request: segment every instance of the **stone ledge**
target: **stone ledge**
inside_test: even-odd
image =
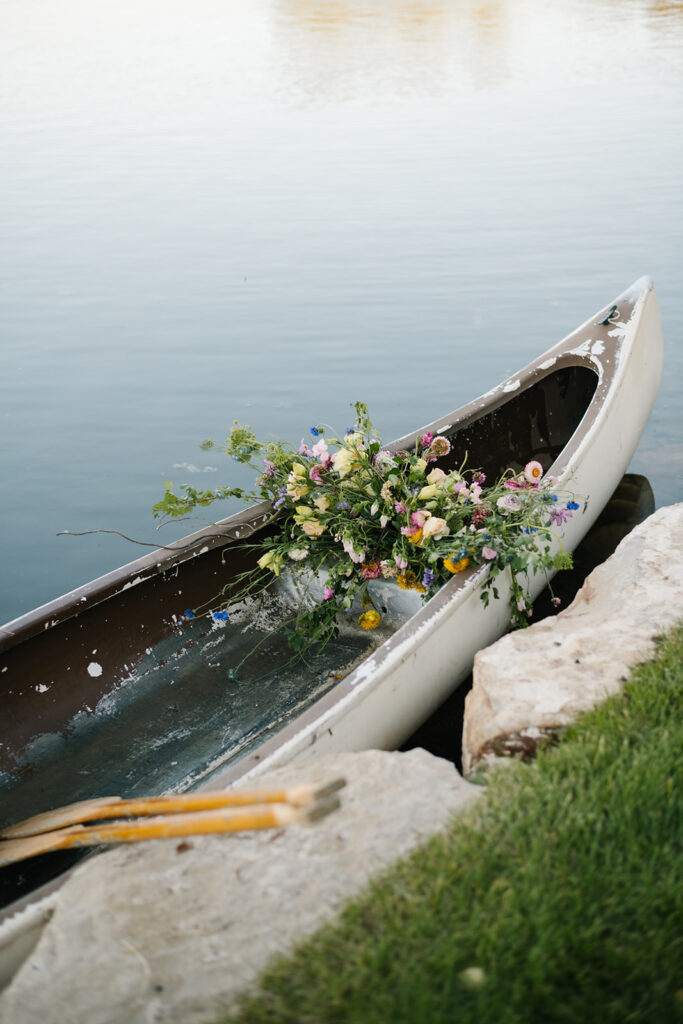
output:
[[[619,691],[631,668],[654,655],[656,640],[683,618],[683,503],[658,510],[623,539],[611,557],[591,573],[569,607],[558,615],[506,636],[475,656],[472,689],[466,700],[463,736],[463,770],[465,774],[505,756],[532,756],[536,746],[551,741],[581,713]]]
[[[282,768],[258,779],[258,786],[328,781],[342,774],[347,779],[340,810],[314,826],[229,836],[160,841],[112,849],[81,866],[60,890],[56,908],[37,945],[0,999],[0,1022],[10,1024],[147,1024],[151,1021],[190,1024],[211,1020],[253,982],[275,953],[286,952],[325,923],[374,876],[447,825],[452,816],[480,796],[483,790],[464,781],[450,763],[418,749],[403,754],[375,751],[327,756],[307,765]]]

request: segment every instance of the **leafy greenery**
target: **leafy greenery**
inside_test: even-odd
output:
[[[536,762],[489,772],[487,797],[476,809],[394,868],[346,909],[337,925],[322,930],[287,958],[280,958],[262,978],[261,988],[222,1022],[234,1024],[453,1024],[670,1024],[683,1018],[683,915],[680,892],[683,875],[683,708],[683,625],[661,644],[656,660],[636,668],[623,692],[581,718],[556,748],[540,753]]]
[[[324,584],[321,598],[312,609],[304,600],[289,630],[290,643],[295,650],[326,642],[337,632],[339,616],[348,613],[358,598],[361,605],[360,626],[371,631],[382,620],[373,597],[373,580],[394,579],[399,588],[417,590],[427,601],[453,575],[480,564],[488,567],[481,597],[498,596],[495,580],[501,572],[511,574],[511,616],[516,625],[525,625],[532,606],[526,589],[528,574],[549,573],[571,566],[571,556],[563,551],[558,528],[580,507],[569,495],[560,498],[556,479],[544,478],[541,464],[531,459],[522,473],[509,472],[489,486],[482,471],[452,465],[450,440],[428,432],[417,439],[413,451],[386,449],[374,430],[365,404],[357,401],[355,425],[343,438],[327,437],[324,426],[310,427],[311,441],[296,449],[284,442],[260,443],[251,428],[235,423],[223,446],[205,440],[203,448],[219,448],[237,462],[251,466],[259,474],[253,491],[225,487],[212,491],[198,491],[186,485],[178,496],[168,481],[163,498],[154,506],[155,517],[177,518],[225,497],[270,501],[277,530],[262,541],[258,567],[245,583],[244,591],[231,593],[231,603],[266,587],[272,578],[286,569],[306,581],[318,576]]]

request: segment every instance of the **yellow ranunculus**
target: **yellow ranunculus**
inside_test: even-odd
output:
[[[379,624],[381,620],[381,617],[377,611],[372,607],[361,614],[358,620],[360,627],[366,630],[371,630],[376,628]]]

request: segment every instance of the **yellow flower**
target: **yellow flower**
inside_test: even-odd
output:
[[[271,549],[258,559],[258,566],[263,569],[268,568],[278,576],[282,565],[282,557],[277,554],[277,552]]]
[[[470,563],[470,559],[467,557],[462,558],[454,562],[451,555],[444,560],[444,566],[451,574],[456,574],[466,569]]]
[[[407,537],[408,542],[412,544],[418,544],[421,542],[423,535],[423,530],[424,529],[420,528],[413,534]]]
[[[414,572],[407,570],[406,572],[400,573],[397,577],[397,582],[400,588],[406,590],[414,590],[420,593],[424,593],[425,589]]]
[[[438,487],[436,483],[430,484],[422,488],[418,494],[418,499],[422,500],[435,497],[438,492]]]
[[[415,464],[415,468],[420,472],[424,472],[427,467],[427,461],[421,457],[417,457]]]
[[[314,498],[314,503],[320,512],[326,512],[329,508],[329,499],[324,495]]]
[[[373,608],[371,608],[361,614],[358,621],[362,629],[369,630],[375,629],[379,624],[381,620],[381,617],[377,611]]]

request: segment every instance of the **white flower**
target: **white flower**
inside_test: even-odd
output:
[[[520,500],[515,494],[509,494],[502,497],[497,500],[497,505],[505,514],[517,511],[523,506]]]
[[[365,550],[361,548],[360,551],[356,551],[352,540],[344,539],[342,543],[343,549],[349,556],[353,562],[357,564],[362,562],[365,558]]]
[[[301,525],[302,530],[310,537],[319,537],[326,529],[326,527],[316,519],[306,519]]]
[[[434,468],[426,477],[429,484],[436,485],[442,485],[447,479],[447,475],[441,468]]]
[[[425,523],[423,529],[423,540],[431,538],[435,540],[439,540],[448,535],[450,531],[446,521],[442,518],[431,516]]]
[[[309,548],[296,548],[288,550],[288,554],[289,558],[296,561],[302,561],[308,556],[309,552]]]
[[[393,494],[391,484],[386,480],[381,489],[380,493],[380,497],[388,504],[393,503]]]
[[[438,490],[437,484],[430,484],[422,488],[418,494],[418,499],[422,500],[436,497]]]
[[[380,525],[382,529],[384,529],[389,521],[389,516],[388,516],[384,514],[380,517]]]

